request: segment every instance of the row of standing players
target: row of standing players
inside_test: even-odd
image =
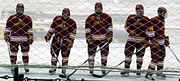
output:
[[[141,4],[137,4],[135,10],[136,8],[136,14],[130,15],[128,17],[125,24],[125,28],[129,35],[127,41],[125,45],[125,68],[130,69],[131,59],[134,50],[140,50],[136,53],[137,61],[137,69],[140,70],[142,66],[143,62],[143,57],[147,46],[150,46],[151,52],[151,57],[152,59],[149,65],[148,69],[153,70],[157,69],[158,70],[163,70],[163,64],[165,56],[165,46],[169,44],[169,40],[165,36],[165,29],[164,27],[167,10],[163,7],[159,7],[157,11],[158,11],[158,16],[154,17],[150,19],[144,15],[144,9]],[[106,66],[107,62],[107,58],[109,53],[109,45],[112,41],[113,37],[113,32],[112,21],[111,17],[107,14],[103,12],[103,5],[98,1],[95,5],[95,12],[88,17],[85,22],[85,33],[86,39],[88,46],[88,60],[90,68],[90,73],[93,74],[94,59],[96,50],[98,46],[101,47],[107,43],[101,50],[101,62],[102,66]],[[23,54],[22,58],[25,65],[28,64],[29,60],[28,51],[29,53],[30,46],[33,42],[32,20],[29,16],[24,14],[24,4],[19,3],[16,8],[16,14],[10,16],[7,21],[4,36],[5,41],[10,44],[10,50],[11,54],[10,56],[11,64],[16,64],[17,58],[18,46],[21,45],[21,51]],[[57,16],[54,18],[49,30],[45,38],[46,42],[50,41],[53,34],[54,34],[51,45],[51,50],[50,50],[52,58],[51,59],[51,64],[56,67],[58,59],[60,49],[61,50],[62,60],[62,66],[68,66],[68,58],[70,54],[70,51],[73,46],[74,41],[76,34],[76,22],[70,18],[70,11],[68,8],[64,8],[62,12],[62,16]],[[121,72],[122,75],[129,74],[128,70]],[[152,73],[148,72],[146,78],[152,77]],[[56,69],[52,69],[48,71],[51,73],[55,73]],[[29,68],[25,68],[25,72],[29,72]],[[104,74],[107,72],[103,69],[102,72]],[[161,72],[159,75],[165,77]],[[63,69],[62,72],[65,73],[65,69]],[[137,72],[136,74],[140,75],[142,74]]]

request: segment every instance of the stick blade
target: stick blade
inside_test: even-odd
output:
[[[102,75],[92,74],[93,77],[101,78],[105,76],[106,75]]]

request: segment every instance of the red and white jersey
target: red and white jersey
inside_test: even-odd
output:
[[[106,34],[111,34],[109,35],[113,36],[112,21],[111,17],[107,14],[105,13],[103,13],[99,16],[94,13],[92,14],[86,19],[85,24],[85,33],[86,37],[91,36],[92,36],[92,39],[95,40],[106,40],[107,38],[106,39]]]
[[[127,19],[125,24],[125,28],[128,33],[131,31],[135,31],[137,36],[131,36],[129,33],[128,40],[126,41],[139,42],[145,42],[143,41],[148,39],[148,37],[146,33],[147,33],[148,29],[151,25],[149,22],[149,18],[145,16],[141,17],[142,18],[135,16],[137,15],[129,15]]]
[[[62,19],[62,16],[56,16],[53,21],[48,32],[49,33],[52,35],[55,33],[55,37],[59,37],[66,40],[71,40],[73,42],[76,35],[76,30],[77,26],[76,28],[76,22],[72,19],[70,18],[67,20],[66,21]]]
[[[16,15],[11,15],[8,19],[6,24],[6,28],[4,33],[8,34],[10,36],[10,40],[13,41],[27,41],[27,36],[29,35],[33,35],[32,22],[32,21],[30,17],[26,15],[21,15],[23,16],[19,17],[15,14]]]
[[[164,45],[165,43],[165,26],[164,28],[165,21],[164,20],[160,20],[158,16],[151,18],[150,21],[152,25],[153,29],[152,29],[154,33],[153,39],[155,40],[159,40],[158,41],[160,45]]]

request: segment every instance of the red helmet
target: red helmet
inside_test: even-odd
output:
[[[70,11],[69,8],[64,8],[62,12],[62,16],[64,14],[70,15]]]
[[[167,12],[166,8],[162,7],[159,7],[157,11],[158,13],[158,15],[160,19],[164,19],[167,18]]]
[[[23,9],[24,7],[25,6],[21,3],[17,4],[16,8],[22,7]]]
[[[95,7],[95,8],[98,7],[102,7],[102,3],[100,2],[96,2]]]
[[[136,6],[136,10],[141,9],[143,10],[144,9],[142,5],[141,4],[137,4]]]
[[[158,9],[158,13],[166,12],[165,13],[167,12],[166,8],[163,7],[159,7]]]

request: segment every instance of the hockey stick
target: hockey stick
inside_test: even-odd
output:
[[[178,58],[169,45],[167,46],[171,51],[172,53],[175,57],[180,64],[180,60]]]
[[[94,55],[98,52],[108,44],[108,42],[107,42],[92,55]],[[69,81],[70,80],[69,77],[73,75],[77,70],[76,68],[73,72],[66,77]],[[88,59],[84,61],[81,65],[84,65],[88,60]],[[63,78],[65,76],[59,75],[59,77]]]
[[[110,70],[106,73],[101,75],[93,74],[91,75],[94,77],[101,78],[105,76],[113,70]],[[139,52],[143,49],[144,49],[144,46],[140,48],[137,52],[133,53],[130,57],[131,57]],[[116,67],[117,67],[123,63],[124,62],[125,62],[128,57],[126,57],[125,60],[124,60],[115,66]]]

